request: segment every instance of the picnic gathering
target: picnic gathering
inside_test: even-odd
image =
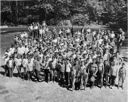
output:
[[[15,77],[15,75],[21,79],[29,81],[40,82],[44,81],[48,83],[53,82],[58,83],[61,87],[65,87],[68,89],[73,90],[77,89],[78,90],[82,89],[86,90],[86,86],[91,88],[96,87],[102,88],[103,86],[112,89],[113,87],[122,88],[123,90],[123,84],[125,80],[126,76],[126,69],[125,64],[123,58],[120,53],[120,49],[125,39],[125,33],[122,28],[118,29],[119,33],[118,34],[111,30],[107,29],[100,29],[96,30],[89,28],[83,28],[76,31],[73,30],[73,27],[63,27],[58,29],[54,28],[49,28],[44,20],[42,24],[35,22],[28,26],[28,31],[22,32],[14,37],[14,41],[11,45],[6,51],[4,55],[4,67],[5,71],[4,75],[10,77]],[[14,73],[14,70],[17,70],[17,73]]]

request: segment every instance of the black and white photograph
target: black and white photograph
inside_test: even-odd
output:
[[[127,0],[0,0],[0,102],[128,102],[128,43],[127,20]]]

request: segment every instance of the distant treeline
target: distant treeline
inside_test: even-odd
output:
[[[29,24],[33,22],[40,22],[40,23],[44,20],[46,21],[48,25],[59,25],[61,22],[64,26],[65,25],[68,23],[64,20],[70,20],[70,22],[74,25],[79,25],[94,24],[112,25],[116,26],[117,25],[125,29],[127,28],[127,0],[33,0],[29,1],[25,0],[27,1],[1,1],[1,24],[4,25],[25,25]]]

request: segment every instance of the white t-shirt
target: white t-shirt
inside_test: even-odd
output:
[[[28,63],[27,67],[28,65],[28,70],[31,71],[33,70],[33,62],[32,61],[29,63]]]
[[[103,58],[105,62],[105,60],[109,60],[108,59],[109,54],[105,54]]]
[[[22,55],[23,53],[21,46],[20,48],[19,46],[17,50],[18,54]]]
[[[38,26],[35,26],[34,29],[37,30],[38,28]]]
[[[41,34],[42,35],[44,31],[42,30],[44,29],[39,29],[39,34]]]
[[[111,38],[115,38],[115,34],[113,32],[111,35]]]
[[[26,55],[29,51],[28,47],[26,47],[25,49],[25,53]]]
[[[70,72],[71,70],[71,64],[69,62],[66,66],[66,72]]]
[[[15,50],[15,48],[10,48],[10,53],[13,54],[14,54]]]
[[[28,61],[28,59],[23,59],[22,63],[23,67],[27,67]]]
[[[9,60],[8,63],[9,68],[12,68],[13,66],[13,60]]]
[[[16,66],[20,66],[22,62],[22,60],[17,58],[15,58],[15,62]]]
[[[70,29],[68,29],[67,28],[66,33],[70,33]]]
[[[6,54],[9,56],[13,55],[12,54],[12,52],[10,51]]]
[[[32,25],[29,27],[31,31],[33,30],[33,26]]]
[[[56,67],[57,59],[53,59],[55,60],[52,62],[53,69],[54,68]]]
[[[23,46],[19,48],[18,51],[20,55],[23,55],[25,52],[25,47]]]
[[[100,44],[102,44],[103,40],[104,39],[99,39],[98,42]]]

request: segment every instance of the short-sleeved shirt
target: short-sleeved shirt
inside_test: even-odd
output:
[[[34,60],[34,66],[36,70],[40,71],[40,62],[36,60]]]
[[[32,71],[33,69],[33,63],[31,61],[29,64],[28,62],[27,68],[28,66],[28,71]]]
[[[17,58],[15,58],[15,65],[17,66],[21,66],[22,60]]]
[[[71,64],[69,62],[66,66],[66,72],[70,72],[71,70]]]
[[[118,75],[117,74],[117,66],[112,66],[111,69],[111,74],[114,76]]]
[[[11,68],[13,67],[13,60],[8,60],[8,67]]]
[[[28,61],[28,59],[23,59],[22,63],[23,67],[27,67]]]

